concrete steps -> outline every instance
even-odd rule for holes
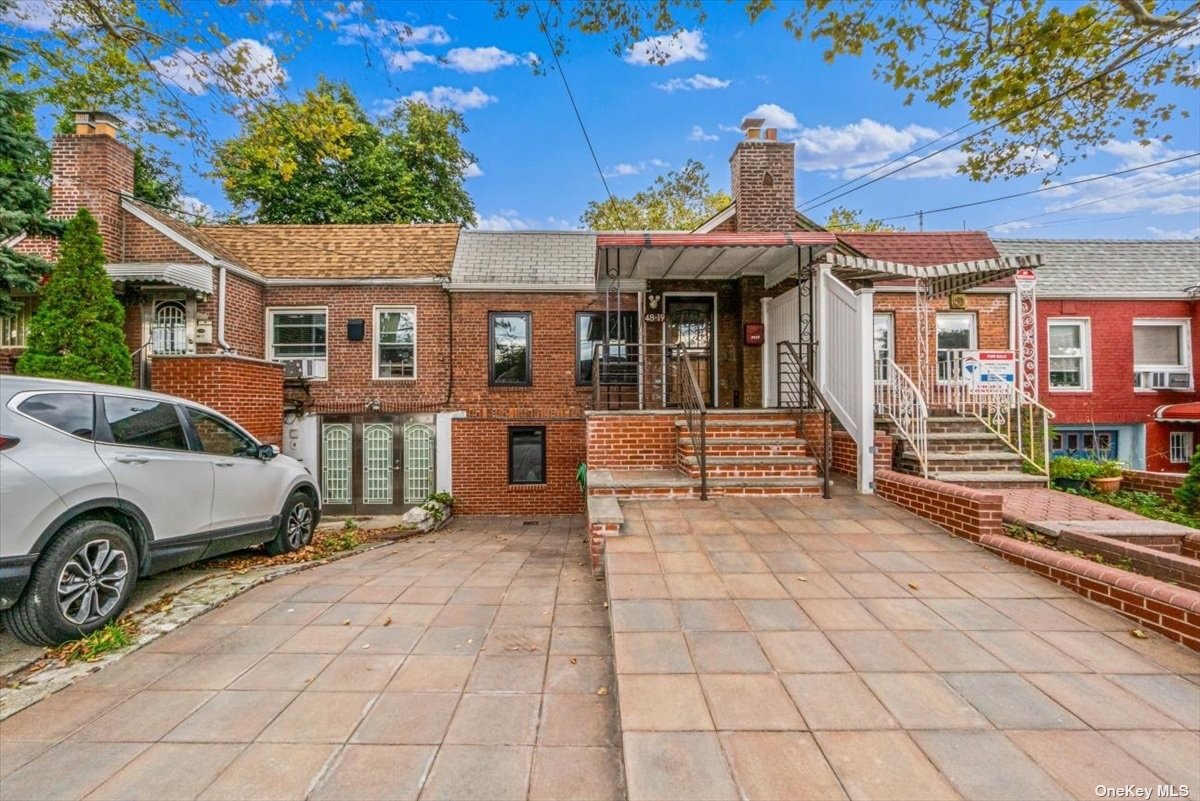
[[[933,410],[928,420],[928,442],[927,465],[929,478],[964,486],[995,489],[1046,486],[1046,477],[1023,472],[1024,460],[978,419],[953,414],[945,410]],[[896,436],[893,467],[902,472],[918,475],[922,473],[917,455],[906,440]],[[895,435],[895,426],[886,420],[879,420],[880,427]]]

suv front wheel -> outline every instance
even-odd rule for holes
[[[136,547],[130,535],[116,524],[103,520],[82,520],[69,525],[59,532],[37,561],[25,591],[16,605],[0,614],[6,627],[20,639],[31,644],[52,645],[87,635],[115,619],[127,605],[137,580],[138,560]]]
[[[275,537],[267,543],[267,552],[272,556],[299,550],[311,543],[315,530],[316,516],[312,499],[305,492],[297,491],[291,494],[284,506],[279,527]]]

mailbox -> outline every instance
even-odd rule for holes
[[[747,346],[760,346],[764,343],[765,328],[763,323],[746,323],[744,326],[744,344]]]

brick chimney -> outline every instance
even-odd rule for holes
[[[778,141],[777,128],[763,128],[765,118],[745,118],[741,126],[746,138],[738,142],[730,159],[733,197],[737,207],[736,219],[738,231],[786,231],[795,229],[795,143]]]
[[[51,166],[52,181],[50,217],[63,219],[72,217],[80,207],[85,207],[96,217],[103,240],[106,258],[111,262],[121,261],[122,229],[121,193],[132,194],[134,187],[134,155],[131,149],[116,138],[120,123],[117,118],[107,113],[92,111],[75,112],[75,134],[55,136],[52,147]]]

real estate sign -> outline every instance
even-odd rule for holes
[[[963,372],[972,390],[982,392],[1005,391],[1015,383],[1017,365],[1014,351],[982,350],[969,350],[963,352]]]

